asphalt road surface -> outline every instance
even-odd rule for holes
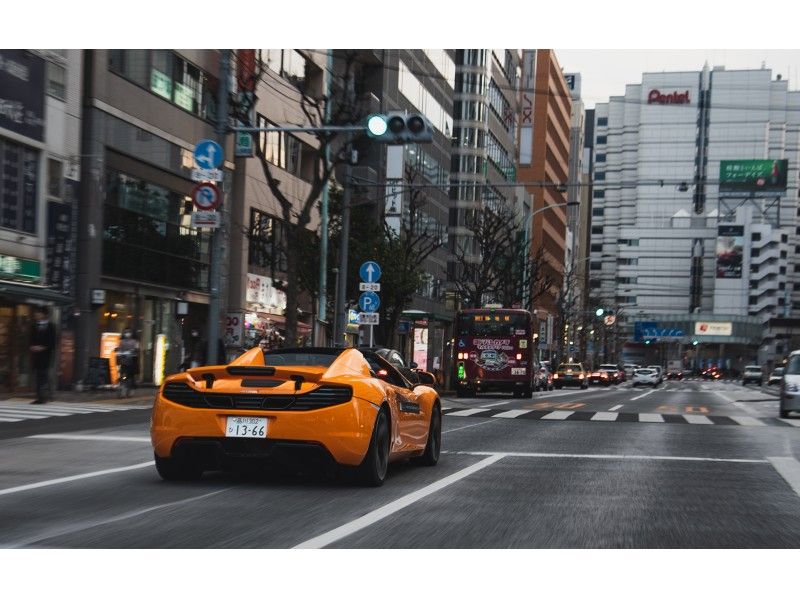
[[[0,421],[0,437],[0,547],[127,548],[291,548],[295,547],[372,548],[726,548],[800,547],[800,415],[792,420],[778,420],[775,395],[727,382],[668,382],[655,389],[608,388],[574,389],[539,393],[529,400],[497,395],[468,399],[444,398],[443,454],[439,465],[430,469],[405,463],[393,465],[385,485],[374,490],[320,477],[207,474],[198,482],[170,483],[160,480],[153,465],[148,433],[149,410],[111,403],[31,406],[12,401],[0,402]]]

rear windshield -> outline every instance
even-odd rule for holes
[[[634,373],[644,375],[649,375],[654,373],[654,370],[648,369],[638,369],[634,371],[636,372]]]
[[[462,336],[485,337],[508,337],[517,335],[519,331],[528,334],[529,318],[527,314],[501,313],[483,313],[461,314],[458,321],[458,334]]]
[[[790,362],[789,367],[793,370],[787,373],[793,373],[796,371],[800,370],[800,364],[798,364],[796,356]],[[774,368],[773,375],[779,375],[777,376],[783,375],[784,371],[783,367]]]
[[[578,371],[582,371],[582,366],[579,364],[561,364],[558,368],[558,372],[564,372],[568,370]]]
[[[329,367],[342,351],[313,351],[291,350],[277,350],[273,351],[265,352],[264,359],[266,365],[277,366],[308,366]]]
[[[759,366],[746,366],[746,371],[755,372],[759,372],[761,371],[761,367]]]
[[[800,374],[800,355],[796,355],[791,357],[786,368],[785,373],[791,375],[796,375]],[[781,368],[777,368],[776,370],[776,371]]]

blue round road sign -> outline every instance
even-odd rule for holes
[[[223,158],[223,154],[222,147],[216,142],[212,140],[206,139],[197,143],[194,150],[194,155],[195,161],[198,167],[207,170],[218,168],[222,164]]]
[[[359,273],[362,281],[371,283],[379,281],[382,273],[380,266],[375,261],[367,261],[360,266]]]
[[[377,294],[371,291],[368,291],[361,294],[359,298],[359,307],[362,312],[376,312],[380,305],[380,300]]]

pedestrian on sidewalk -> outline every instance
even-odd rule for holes
[[[34,311],[34,323],[30,338],[30,350],[32,358],[32,368],[35,376],[36,398],[33,404],[42,404],[51,399],[50,376],[50,368],[56,340],[55,328],[49,319],[49,310],[45,307],[36,307]]]

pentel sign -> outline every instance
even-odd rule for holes
[[[647,100],[647,104],[690,104],[689,90],[681,92],[662,93],[659,89],[654,89],[649,92]]]

